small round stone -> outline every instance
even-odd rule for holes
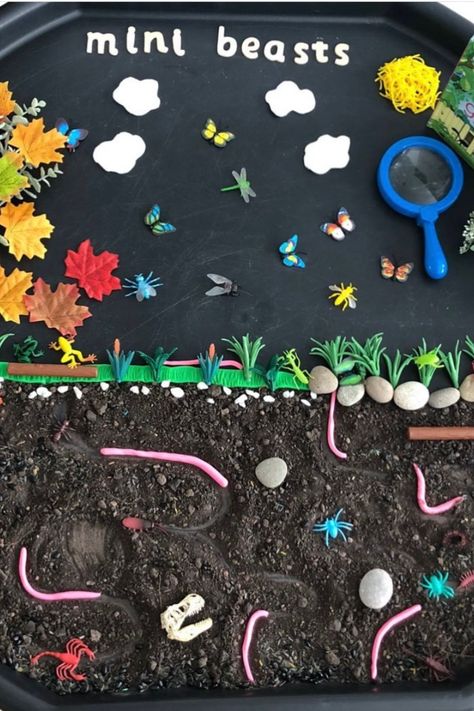
[[[442,388],[431,393],[428,401],[430,406],[436,409],[441,409],[449,407],[457,403],[460,398],[460,391],[456,388],[452,387]]]
[[[387,605],[393,594],[393,584],[391,576],[385,570],[378,568],[374,568],[366,573],[360,581],[359,590],[359,596],[362,603],[369,608],[374,609],[380,609]]]
[[[284,481],[288,472],[288,468],[286,462],[282,459],[278,457],[272,457],[262,461],[256,466],[255,473],[257,478],[264,487],[273,489],[281,485]]]
[[[171,387],[170,392],[173,397],[179,399],[185,396],[183,395],[185,394],[183,389],[179,387]]]
[[[309,384],[310,390],[318,395],[329,394],[336,390],[338,386],[338,379],[329,368],[319,365],[313,368],[310,373]]]
[[[359,384],[351,385],[340,386],[337,392],[337,400],[340,405],[347,407],[353,406],[357,403],[363,398],[365,393],[365,389],[364,384],[360,383]]]
[[[397,386],[394,392],[394,402],[399,408],[408,411],[412,411],[420,409],[425,406],[428,402],[430,394],[428,388],[418,381],[409,381]]]
[[[467,402],[474,402],[474,374],[470,374],[465,378],[461,384],[460,389],[460,394],[462,399]]]
[[[380,404],[385,404],[390,402],[393,398],[394,390],[390,382],[385,378],[378,376],[369,376],[365,381],[365,388],[368,395],[371,399]]]

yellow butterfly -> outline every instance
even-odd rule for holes
[[[233,133],[226,131],[218,131],[217,127],[214,121],[209,118],[206,122],[205,127],[202,129],[201,134],[204,139],[208,141],[212,141],[217,148],[224,148],[227,144],[236,137]]]

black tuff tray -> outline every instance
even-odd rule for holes
[[[400,116],[378,95],[373,79],[379,65],[394,57],[418,52],[441,71],[444,85],[474,28],[436,3],[9,3],[0,9],[0,63],[2,80],[8,79],[19,102],[36,96],[49,102],[44,114],[50,125],[61,114],[90,130],[90,136],[73,157],[65,156],[65,173],[51,191],[43,191],[37,203],[56,226],[45,262],[32,261],[34,273],[53,283],[63,279],[65,251],[90,236],[95,246],[121,253],[120,277],[154,269],[165,284],[156,300],[140,305],[118,292],[91,306],[94,315],[78,333],[81,348],[102,354],[117,335],[126,347],[147,351],[158,342],[168,346],[179,345],[181,357],[190,357],[221,337],[250,332],[264,337],[269,355],[291,345],[306,353],[309,337],[329,338],[341,333],[363,337],[384,329],[388,345],[406,350],[422,337],[449,345],[472,328],[472,259],[458,254],[462,226],[473,204],[474,173],[464,166],[465,188],[459,200],[439,221],[439,233],[450,263],[450,275],[441,283],[433,283],[422,274],[422,241],[415,223],[391,211],[382,201],[375,186],[375,170],[385,148],[403,136],[430,132],[424,128],[429,114]],[[474,709],[474,685],[365,686],[332,688],[303,686],[223,692],[187,689],[136,696],[53,696],[36,683],[4,666],[0,670],[0,705],[3,711],[51,711],[56,708],[80,711],[136,711],[196,709],[293,709],[395,710],[403,705],[410,711],[468,711]],[[92,147],[121,130],[141,134],[147,142],[147,153],[126,177],[106,173],[92,162]],[[302,166],[303,146],[323,133],[351,135],[351,161],[347,169],[316,177]],[[219,23],[234,37],[258,36],[261,40],[282,39],[288,47],[286,63],[219,57],[214,47]],[[129,75],[159,78],[162,108],[141,118],[131,116],[112,100],[111,93],[121,79]],[[276,119],[269,112],[262,96],[284,78],[314,89],[319,104],[313,114]],[[130,54],[124,50],[125,29],[132,24],[140,31],[181,27],[187,56]],[[331,47],[339,41],[350,43],[350,65],[310,61],[302,67],[294,64],[291,48],[296,41],[312,42],[322,37]],[[348,207],[357,222],[357,231],[340,245],[319,233],[320,222],[332,219],[340,204]],[[359,286],[360,304],[355,312],[342,314],[327,303],[327,285],[335,281],[352,281]],[[405,285],[388,284],[377,275],[379,256],[385,252],[397,261],[414,260],[418,268]],[[238,280],[244,293],[237,299],[205,299],[207,271],[221,272]],[[231,170],[246,166],[259,197],[247,207],[235,194],[221,195],[217,189],[229,183]],[[298,231],[309,267],[304,271],[283,269],[276,252],[279,243]],[[142,223],[143,214],[157,199],[178,230],[172,237],[151,238]],[[238,135],[222,153],[206,145],[198,133],[207,116],[212,116]],[[116,56],[85,54],[86,31],[116,32],[120,53]],[[23,323],[14,332],[20,336],[33,332],[44,346],[51,338],[44,325]],[[2,253],[2,264],[7,270],[18,265]]]

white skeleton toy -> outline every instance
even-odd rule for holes
[[[192,593],[188,595],[177,604],[169,606],[160,616],[161,626],[166,632],[169,639],[184,642],[188,642],[209,629],[214,622],[209,618],[181,627],[186,618],[196,614],[202,610],[205,604],[205,600],[200,595]]]

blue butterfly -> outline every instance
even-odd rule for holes
[[[160,214],[161,210],[159,205],[155,204],[146,214],[144,220],[145,224],[149,227],[154,235],[176,231],[176,228],[172,224],[160,221]]]
[[[282,243],[279,248],[280,255],[284,255],[282,258],[282,263],[288,267],[292,267],[305,268],[305,263],[295,252],[298,242],[298,235],[295,234],[288,240]]]
[[[67,137],[67,142],[66,146],[70,152],[74,152],[77,147],[78,147],[80,142],[84,140],[87,136],[89,132],[85,129],[70,129],[68,122],[63,118],[59,118],[56,122],[55,127],[61,134]]]

